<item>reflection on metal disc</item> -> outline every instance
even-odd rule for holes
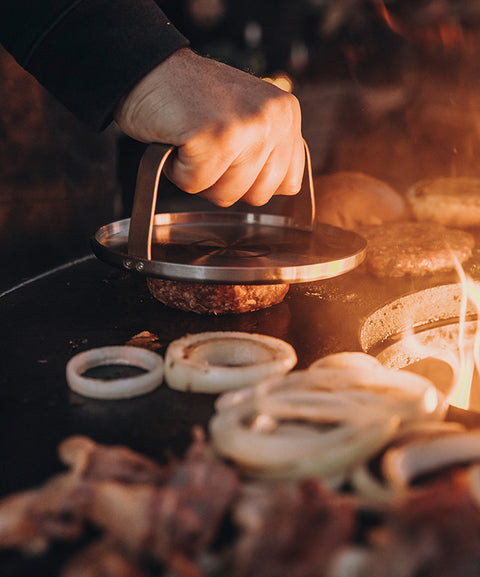
[[[145,275],[175,280],[246,284],[287,282],[294,283],[330,278],[344,273],[358,266],[365,257],[366,241],[357,234],[327,225],[317,225],[313,231],[299,229],[288,217],[275,215],[220,211],[157,214],[154,219],[150,260],[129,254],[128,245],[129,219],[115,222],[98,229],[93,240],[94,253],[101,259],[115,266],[135,270]]]

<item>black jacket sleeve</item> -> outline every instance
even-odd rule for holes
[[[153,0],[0,0],[0,41],[22,67],[32,74],[38,81],[81,120],[96,130],[101,130],[111,121],[114,108],[120,99],[148,72],[178,49],[188,45],[188,41],[174,26]]]

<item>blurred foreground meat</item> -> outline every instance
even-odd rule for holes
[[[7,497],[0,504],[0,547],[21,549],[27,552],[40,552],[55,540],[75,539],[79,537],[86,522],[102,529],[105,537],[133,558],[152,560],[168,567],[175,566],[178,575],[200,575],[194,569],[196,557],[209,547],[216,536],[219,525],[239,489],[238,479],[234,471],[217,460],[204,441],[203,434],[196,430],[194,442],[183,460],[172,463],[164,468],[124,447],[103,447],[84,437],[72,437],[60,445],[60,456],[71,468],[71,472],[55,477],[41,488]]]
[[[311,479],[292,484],[284,483],[272,486],[260,484],[246,487],[235,511],[235,519],[241,532],[235,548],[236,577],[321,577],[326,574],[329,564],[337,549],[352,539],[355,527],[355,514],[350,502],[325,490],[319,481]]]
[[[61,577],[148,577],[148,574],[133,561],[112,546],[105,542],[99,542],[87,547],[71,559],[62,570]]]
[[[318,479],[306,478],[299,481],[267,482],[241,482],[233,468],[217,459],[200,430],[195,430],[193,442],[184,459],[163,466],[125,447],[105,447],[85,437],[70,437],[59,446],[60,458],[71,468],[68,472],[55,476],[41,487],[9,496],[0,501],[0,548],[21,550],[27,553],[41,553],[57,541],[87,541],[88,546],[76,552],[63,567],[60,577],[256,577],[416,577],[477,577],[480,573],[480,537],[479,476],[473,478],[468,469],[459,469],[415,487],[401,494],[382,509],[374,509],[375,525],[362,525],[362,505],[353,494],[334,493],[325,489]],[[353,549],[361,554],[349,557]]]
[[[78,483],[69,475],[60,475],[51,479],[42,487],[9,496],[0,501],[0,548],[17,548],[28,553],[40,553],[46,550],[51,542],[57,540],[75,540],[82,534],[84,527],[84,496],[78,489]]]
[[[99,481],[109,480],[127,484],[136,483],[148,483],[156,485],[162,485],[168,481],[169,468],[161,466],[154,461],[123,446],[115,446],[109,447],[98,444],[86,437],[78,436],[73,436],[62,442],[58,449],[59,456],[62,462],[71,468],[72,473],[84,480]]]
[[[369,577],[450,577],[477,577],[480,573],[480,510],[472,495],[465,474],[460,472],[447,479],[438,481],[412,493],[402,500],[387,514],[385,525],[373,534],[373,543],[375,550],[368,573]]]
[[[185,460],[173,468],[167,483],[159,488],[148,484],[127,484],[110,481],[90,483],[87,489],[89,493],[87,518],[107,532],[109,536],[129,550],[166,563],[179,554],[194,558],[208,547],[215,538],[217,529],[239,486],[234,472],[217,461],[200,439],[190,449]]]

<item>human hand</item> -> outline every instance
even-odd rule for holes
[[[204,58],[187,49],[182,48],[144,77],[121,102],[114,114],[115,120],[124,133],[142,142],[160,142],[176,146],[176,153],[169,157],[164,170],[168,178],[182,190],[199,195],[220,206],[230,206],[239,199],[256,206],[264,205],[274,194],[293,195],[300,190],[303,177],[305,157],[301,128],[301,115],[299,103],[294,96],[260,79],[210,59]]]

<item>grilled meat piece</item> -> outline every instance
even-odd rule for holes
[[[280,483],[273,485],[260,484],[247,487],[234,511],[234,517],[240,531],[235,550],[235,567],[234,576],[239,577],[322,577],[337,549],[352,539],[355,527],[355,516],[352,506],[347,500],[324,489],[319,481],[311,479],[294,483]]]

